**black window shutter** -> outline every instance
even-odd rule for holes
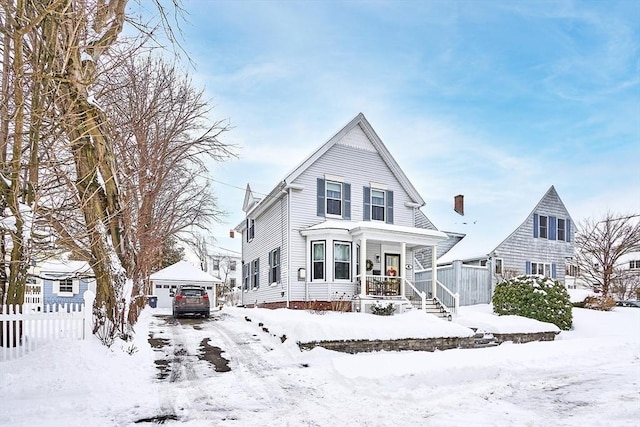
[[[317,178],[317,216],[325,217],[325,180],[321,178]]]
[[[351,219],[351,185],[348,183],[343,183],[343,218],[349,220]]]
[[[393,207],[393,191],[389,190],[387,191],[386,192],[386,223],[390,224],[394,224]]]
[[[565,226],[566,230],[565,231],[566,238],[566,242],[570,242],[571,240],[571,234],[570,219],[566,219]]]
[[[278,261],[278,264],[276,268],[275,276],[274,281],[278,283],[282,282],[281,281],[281,250],[279,246],[276,251],[276,257]]]
[[[364,185],[363,190],[363,220],[366,221],[370,221],[370,187]]]
[[[538,214],[534,214],[533,217],[533,236],[534,238],[538,238],[539,237],[538,232],[539,234],[539,221]]]

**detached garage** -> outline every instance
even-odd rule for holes
[[[157,298],[157,308],[172,308],[172,301],[171,292],[176,290],[179,286],[186,285],[197,285],[205,287],[210,299],[212,308],[216,307],[216,285],[224,283],[218,278],[210,275],[185,261],[181,261],[150,275],[150,277],[153,293]]]

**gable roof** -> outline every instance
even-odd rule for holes
[[[284,195],[283,190],[290,188],[296,189],[298,187],[293,183],[300,175],[331,148],[353,130],[359,127],[366,136],[372,147],[376,150],[398,181],[417,207],[424,206],[425,202],[413,185],[409,180],[365,117],[363,113],[359,113],[346,125],[323,144],[285,176],[283,180],[263,199],[259,201],[245,211],[248,215],[256,216],[278,199]],[[236,231],[241,231],[244,227],[244,222],[235,227]],[[245,207],[247,204],[248,192],[245,195]],[[249,186],[246,191],[250,191]]]
[[[255,197],[253,193],[249,184],[247,184],[245,192],[245,198],[244,196],[243,206],[242,210],[247,213],[254,205],[260,201],[260,199],[256,198]]]
[[[220,279],[212,276],[185,261],[180,261],[174,264],[156,272],[150,275],[151,280],[200,282],[223,283]]]
[[[529,212],[522,210],[510,213],[508,219],[503,216],[497,217],[495,221],[491,224],[481,223],[476,225],[464,223],[465,227],[464,232],[466,235],[453,248],[438,259],[438,263],[449,263],[456,260],[460,260],[467,261],[485,259],[520,228],[539,207],[548,198],[557,198],[564,210],[568,212],[565,205],[552,184],[550,187]],[[525,210],[529,205],[524,205]],[[569,214],[569,218],[574,223]]]

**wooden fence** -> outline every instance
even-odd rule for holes
[[[30,304],[1,306],[0,319],[0,362],[20,357],[46,343],[58,339],[85,339],[92,335],[93,321],[92,309],[95,295],[92,291],[86,291],[83,296],[84,304],[60,304],[46,305]]]

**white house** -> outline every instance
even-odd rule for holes
[[[337,302],[353,300],[355,309],[364,311],[377,301],[388,301],[404,308],[410,299],[421,301],[421,294],[413,285],[414,253],[427,246],[434,248],[448,237],[443,232],[422,228],[418,223],[419,211],[426,203],[363,115],[359,113],[355,118],[284,177],[266,197],[259,200],[247,185],[243,208],[247,218],[234,229],[242,235],[242,290],[240,303],[249,306],[303,308],[323,306],[328,307]]]

